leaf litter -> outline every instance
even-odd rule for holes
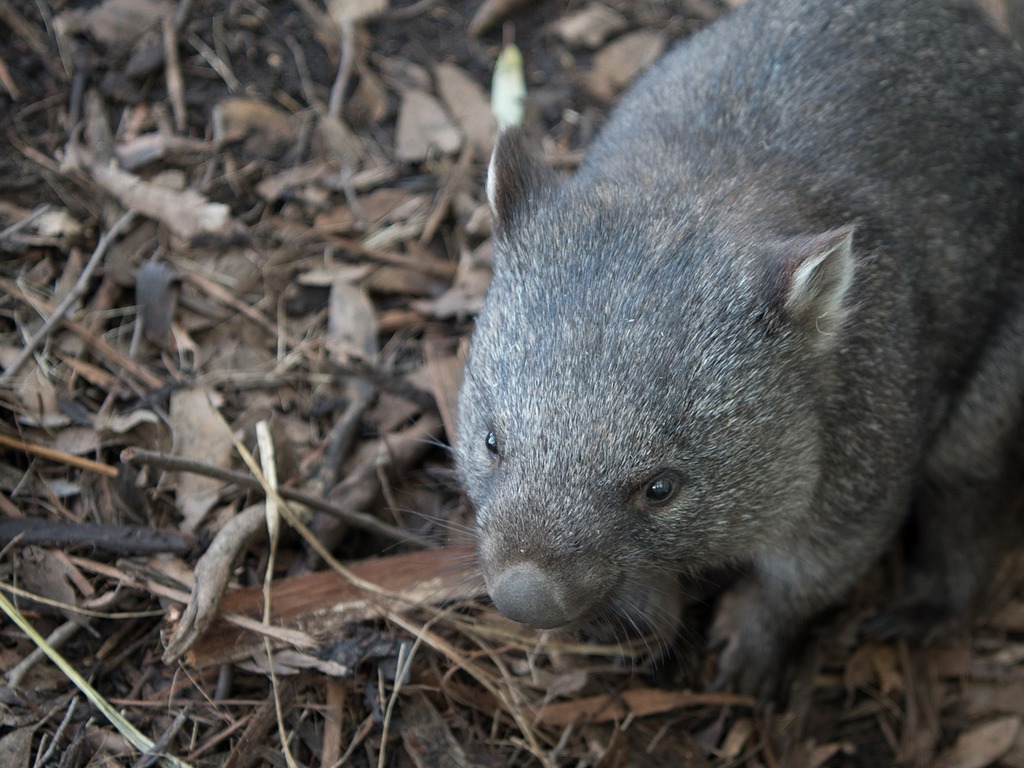
[[[705,690],[713,660],[700,651],[711,595],[688,608],[688,628],[667,661],[652,662],[643,641],[607,647],[513,625],[488,606],[472,555],[472,515],[457,489],[448,448],[465,343],[490,278],[490,229],[483,180],[496,125],[487,97],[499,54],[505,49],[501,122],[524,120],[554,166],[571,170],[615,99],[666,44],[689,34],[725,9],[709,0],[567,4],[504,2],[191,2],[109,0],[86,7],[1,0],[0,121],[11,146],[0,157],[0,580],[6,618],[0,626],[0,765],[186,765],[777,766],[1024,766],[1024,556],[1009,556],[990,605],[969,632],[928,649],[866,638],[865,629],[900,579],[900,556],[894,551],[838,609],[815,624],[783,702],[763,709],[744,697]],[[268,502],[282,518],[271,557]]]

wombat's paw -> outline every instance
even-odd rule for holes
[[[711,689],[720,690],[730,686],[739,692],[755,696],[763,702],[776,698],[781,680],[781,666],[782,646],[778,633],[770,629],[766,624],[759,590],[753,584],[744,584],[725,593],[720,600],[716,616],[711,628],[708,646],[711,650],[720,649],[717,662],[718,672]]]

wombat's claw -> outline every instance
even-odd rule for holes
[[[712,692],[721,692],[731,688],[738,693],[744,694],[755,697],[762,705],[774,700],[778,695],[780,678],[777,673],[757,663],[749,663],[737,668],[730,668],[719,665],[719,671],[708,690]]]
[[[762,595],[754,584],[746,584],[722,594],[706,647],[718,650],[717,672],[710,690],[720,691],[730,687],[737,692],[757,697],[762,704],[772,700],[777,696],[781,679],[779,660],[781,656],[780,638],[761,614]]]
[[[763,703],[774,698],[777,688],[778,677],[773,671],[770,662],[772,654],[767,645],[754,649],[743,640],[738,631],[730,636],[713,635],[708,644],[709,649],[718,649],[717,673],[708,691],[720,692],[730,688],[739,693],[755,696]]]

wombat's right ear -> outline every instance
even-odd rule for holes
[[[500,134],[491,157],[486,186],[488,200],[493,216],[495,233],[500,237],[505,237],[515,227],[523,224],[541,192],[553,183],[553,174],[527,146],[523,132],[516,128],[508,128]]]
[[[852,251],[853,226],[845,226],[816,235],[791,238],[782,244],[783,303],[786,311],[795,322],[802,323],[820,339],[827,341],[827,336],[834,336],[844,322],[846,297],[853,280],[854,262]]]

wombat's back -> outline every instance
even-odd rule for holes
[[[853,0],[845,3],[769,0],[740,7],[729,21],[732,35],[699,34],[662,59],[623,100],[572,182],[573,189],[591,188],[596,184],[635,185],[668,202],[681,222],[714,221],[725,227],[752,220],[750,208],[761,208],[773,235],[785,235],[856,222],[858,253],[880,251],[903,262],[892,268],[913,274],[914,288],[938,325],[922,330],[943,336],[953,333],[962,343],[942,342],[953,360],[971,343],[970,326],[986,315],[1022,252],[1024,161],[1024,77],[1019,56],[985,22],[969,0]]]

